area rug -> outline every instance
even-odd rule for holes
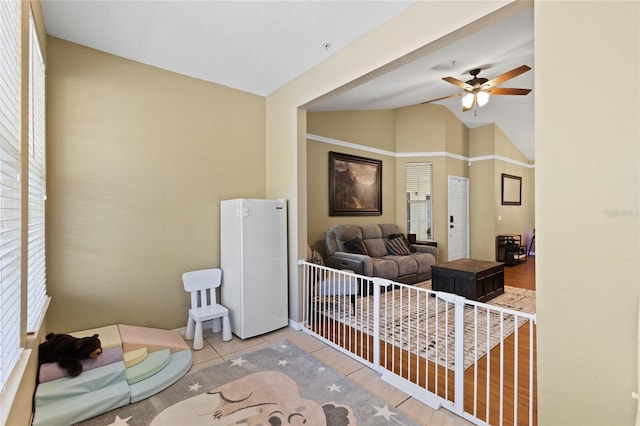
[[[287,340],[189,374],[165,390],[143,401],[120,408],[83,422],[81,426],[130,425],[175,426],[198,425],[256,425],[268,426],[289,425],[326,426],[368,425],[418,425],[343,375],[322,363]]]
[[[380,307],[380,333],[382,339],[412,353],[416,353],[429,360],[451,369],[455,369],[455,335],[454,330],[455,316],[455,307],[416,289],[431,290],[431,280],[412,286],[406,286],[381,294]],[[505,285],[505,293],[489,301],[487,305],[501,307],[515,312],[513,313],[501,313],[487,308],[465,305],[464,316],[465,331],[464,336],[464,369],[468,368],[477,360],[527,322],[528,318],[516,313],[535,314],[535,292]],[[369,335],[373,334],[374,317],[373,312],[373,296],[357,298],[355,310],[349,301],[343,297],[327,297],[316,307],[323,311],[326,316]]]

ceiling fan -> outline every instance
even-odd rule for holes
[[[530,70],[531,68],[525,64],[512,70],[502,74],[490,80],[478,76],[482,69],[473,69],[469,72],[473,78],[465,82],[452,77],[445,77],[442,79],[448,82],[463,89],[463,92],[458,93],[427,101],[422,103],[428,103],[459,96],[463,96],[462,101],[463,111],[467,111],[484,105],[488,102],[490,95],[527,95],[532,89],[506,88],[501,88],[495,87],[498,85]]]

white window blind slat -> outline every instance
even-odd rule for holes
[[[29,150],[28,154],[29,162],[28,238],[27,243],[28,262],[27,291],[27,332],[35,332],[38,325],[43,317],[47,299],[46,286],[45,239],[45,208],[46,190],[45,157],[45,78],[44,63],[35,24],[32,17],[30,17],[29,55],[30,59],[29,88],[30,92],[29,113]]]
[[[20,130],[21,126],[20,107],[20,2],[16,1],[1,1],[0,6],[0,78],[0,148],[0,392],[4,387],[6,381],[16,365],[21,351],[20,344],[20,299],[21,261],[20,236],[21,219],[20,165]]]
[[[0,3],[1,24],[0,39],[0,53],[2,57],[0,71],[0,101],[0,112],[3,130],[2,135],[7,142],[19,149],[20,119],[19,110],[20,106],[19,99],[20,83],[19,85],[20,60],[19,18],[20,10],[20,2],[4,2]]]
[[[407,211],[407,227],[408,233],[416,234],[416,238],[421,241],[433,239],[432,207],[432,178],[433,167],[432,163],[406,163],[406,170]]]

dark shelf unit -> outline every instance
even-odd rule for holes
[[[505,234],[496,236],[496,262],[502,262],[508,266],[513,266],[527,260],[527,247],[522,245],[522,237],[518,234]]]

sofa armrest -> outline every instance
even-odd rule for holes
[[[418,245],[413,245],[413,246],[416,250],[416,252],[430,253],[431,254],[435,257],[436,263],[437,265],[439,256],[439,251],[437,247],[436,246]]]
[[[346,270],[350,270],[359,275],[372,276],[373,274],[373,264],[370,256],[343,252],[337,252],[333,255],[328,257],[325,261],[326,266],[336,269]]]

